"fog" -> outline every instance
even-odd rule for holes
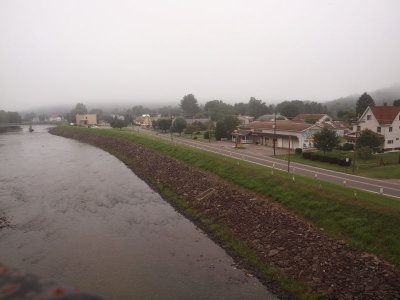
[[[160,1],[42,0],[0,0],[0,110],[24,110],[41,106],[68,105],[72,107],[77,103],[126,103],[130,105],[166,104],[177,103],[185,94],[193,93],[200,103],[216,99],[231,103],[247,100],[253,96],[269,103],[285,100],[301,99],[324,101],[351,94],[374,90],[399,82],[400,58],[398,51],[400,47],[400,0],[361,1],[215,1]]]

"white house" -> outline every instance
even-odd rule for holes
[[[234,142],[237,138],[244,143],[256,143],[272,147],[274,136],[276,140],[276,147],[283,148],[289,148],[289,143],[291,149],[300,148],[310,148],[314,147],[314,142],[313,138],[314,134],[322,129],[320,126],[312,124],[290,121],[292,120],[277,120],[275,130],[274,129],[275,122],[271,121],[264,121],[266,122],[258,121],[252,122],[247,125],[239,126],[238,130],[232,133],[233,140]]]
[[[383,147],[385,150],[400,149],[400,106],[388,106],[385,102],[384,106],[369,106],[364,112],[360,118],[357,124],[353,126],[353,131],[359,132],[367,128],[374,132],[383,136],[384,138],[384,143]]]

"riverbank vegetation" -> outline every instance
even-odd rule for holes
[[[353,197],[353,190],[339,185],[322,182],[322,192],[319,188],[319,181],[296,175],[296,181],[292,182],[292,175],[276,170],[272,175],[270,169],[257,165],[201,150],[173,143],[130,130],[98,130],[66,127],[64,129],[94,132],[101,135],[120,138],[141,145],[158,153],[176,158],[194,166],[207,170],[233,183],[255,191],[282,205],[313,224],[333,237],[340,240],[344,240],[351,245],[364,251],[382,255],[388,260],[396,265],[400,265],[400,238],[398,229],[400,224],[400,203],[397,199],[361,191],[358,191],[357,201]]]

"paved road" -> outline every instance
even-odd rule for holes
[[[400,185],[375,179],[368,178],[319,168],[292,162],[290,164],[290,172],[303,175],[352,187],[376,193],[379,193],[395,197],[400,198]],[[213,143],[206,143],[173,136],[173,140],[174,142],[221,154],[235,158],[259,164],[265,166],[286,171],[288,170],[288,166],[287,161],[285,161],[267,156],[264,156],[247,152],[242,149],[229,148]],[[163,139],[170,140],[170,135],[166,134],[158,134],[152,131],[140,129],[140,132],[155,136]]]

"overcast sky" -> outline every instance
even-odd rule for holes
[[[178,103],[184,94],[193,93],[200,102],[218,99],[231,103],[248,100],[252,95],[269,103],[282,100],[303,99],[322,101],[389,86],[400,81],[400,0],[292,1],[256,1],[214,0],[184,1],[60,0],[0,0],[0,110],[23,110],[45,105],[70,104],[72,108],[78,101],[86,104],[127,102],[132,105],[155,103]]]

